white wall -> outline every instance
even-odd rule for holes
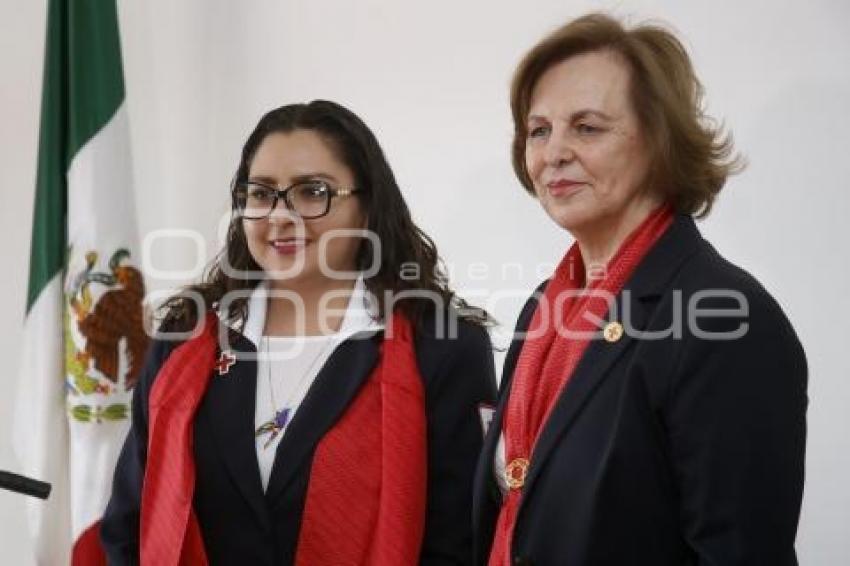
[[[591,8],[608,7],[621,16],[661,18],[671,23],[684,37],[707,89],[709,110],[732,128],[738,147],[751,160],[749,169],[729,183],[703,231],[727,257],[752,271],[785,307],[807,349],[810,365],[810,425],[806,492],[798,545],[802,565],[850,564],[850,483],[850,440],[847,405],[850,400],[850,358],[843,354],[850,320],[848,254],[850,199],[850,112],[850,7],[839,0],[767,3],[755,1],[497,2],[490,0],[417,2],[300,0],[296,1],[152,0],[145,2],[119,1],[140,227],[144,234],[165,227],[193,228],[208,237],[213,253],[215,225],[227,204],[227,190],[241,143],[263,111],[285,103],[326,97],[350,106],[377,132],[417,220],[437,241],[446,260],[455,267],[456,286],[480,297],[511,290],[518,297],[495,304],[495,315],[510,328],[521,299],[540,278],[534,269],[557,260],[569,242],[520,189],[509,166],[510,120],[506,87],[513,67],[524,50],[551,28]],[[16,469],[10,435],[18,350],[25,297],[35,165],[46,1],[0,2],[0,222],[2,226],[0,306],[7,315],[0,329],[0,358],[8,369],[0,384],[0,469]],[[19,498],[0,492],[0,563],[31,564]],[[158,246],[154,255],[158,268],[182,268],[193,263],[187,246]],[[525,274],[499,277],[504,262],[520,262]],[[490,274],[481,281],[467,270],[479,261]],[[153,280],[152,289],[175,283]]]

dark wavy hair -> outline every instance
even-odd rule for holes
[[[361,205],[368,218],[368,227],[380,240],[380,258],[374,258],[375,251],[370,241],[364,238],[357,252],[356,265],[361,271],[379,261],[380,268],[374,276],[365,279],[366,289],[378,298],[379,316],[386,318],[384,299],[389,292],[398,298],[392,305],[418,326],[426,312],[435,310],[433,298],[438,296],[443,305],[455,307],[462,318],[482,325],[492,321],[484,310],[471,307],[450,289],[444,269],[433,240],[414,223],[393,173],[375,136],[362,120],[349,110],[334,102],[317,100],[306,104],[291,104],[272,110],[263,116],[244,144],[232,187],[247,181],[252,161],[259,146],[269,134],[306,130],[315,132],[327,142],[336,155],[353,172]],[[200,283],[186,287],[182,292],[166,301],[160,309],[164,312],[162,327],[171,331],[192,329],[197,321],[195,302],[189,296],[202,296],[205,308],[215,307],[228,293],[242,291],[240,297],[229,302],[227,318],[230,323],[245,322],[248,305],[247,291],[254,289],[261,280],[229,275],[223,265],[228,265],[238,272],[258,272],[263,271],[250,253],[234,194],[231,189],[231,217],[224,247],[210,265]],[[417,266],[416,271],[408,272],[411,265]],[[432,295],[427,299],[416,293]]]

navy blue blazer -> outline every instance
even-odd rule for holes
[[[779,306],[753,277],[723,259],[700,235],[691,217],[680,215],[637,268],[617,299],[619,317],[630,317],[628,328],[653,331],[682,327],[681,334],[651,337],[630,331],[617,341],[592,340],[545,425],[531,458],[515,527],[512,554],[514,564],[593,566],[737,566],[787,566],[797,564],[794,545],[803,488],[807,370],[803,348]],[[475,564],[487,564],[501,499],[494,477],[494,455],[522,339],[514,339],[506,357],[499,400],[476,473],[474,495]],[[521,312],[516,330],[526,330],[538,303],[533,296]],[[687,306],[691,299],[698,309],[726,309],[727,317],[705,317]],[[715,340],[706,333],[729,333],[747,331],[736,339]],[[678,304],[682,305],[683,325],[672,325]],[[726,290],[723,297],[706,294],[706,290]],[[688,312],[696,313],[696,325],[688,324]],[[746,302],[748,312],[731,313]]]
[[[194,420],[194,451],[196,467],[195,507],[210,564],[267,565],[293,564],[313,453],[320,439],[338,420],[378,361],[381,331],[364,338],[360,335],[341,344],[324,365],[278,446],[267,491],[263,493],[255,449],[254,426],[256,387],[256,361],[239,360],[225,377],[213,376]],[[426,395],[428,458],[427,511],[421,565],[471,564],[471,493],[474,470],[483,439],[478,404],[494,402],[496,387],[490,340],[485,329],[460,320],[456,339],[437,338],[433,319],[416,332],[415,348]],[[102,521],[101,539],[111,565],[138,564],[139,551],[139,511],[147,442],[148,397],[154,378],[176,343],[154,341],[133,397],[132,425],[115,470],[112,495]],[[242,336],[233,345],[239,351],[256,352],[254,344]]]

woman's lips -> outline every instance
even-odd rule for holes
[[[274,249],[276,253],[283,255],[293,255],[304,249],[310,242],[309,240],[299,239],[277,239],[269,242],[269,245]]]
[[[572,195],[586,185],[586,183],[572,180],[560,180],[547,183],[546,186],[551,197],[560,197]]]

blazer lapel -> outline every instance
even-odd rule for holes
[[[475,538],[475,564],[486,563],[495,525],[495,519],[501,504],[501,495],[494,476],[494,458],[502,428],[504,414],[514,370],[524,341],[514,336],[506,355],[495,413],[487,432],[477,464],[473,487],[473,530]],[[518,318],[514,334],[521,334],[527,330],[538,304],[537,294],[542,292],[546,285],[546,281],[535,290],[535,294],[526,302]]]
[[[257,362],[240,356],[239,353],[255,354],[256,350],[248,340],[239,337],[233,344],[237,352],[237,360],[223,376],[215,372],[210,381],[205,399],[199,410],[199,424],[213,435],[219,454],[234,482],[263,524],[268,525],[269,519],[263,495],[254,437]]]
[[[618,341],[611,343],[597,339],[590,342],[572,376],[556,402],[549,419],[545,423],[532,453],[531,462],[523,489],[523,495],[520,510],[533,489],[534,484],[552,451],[591,397],[596,388],[604,381],[608,371],[620,356],[628,349],[634,338],[624,334]],[[632,325],[639,329],[643,323],[642,316],[632,316]],[[618,308],[621,304],[622,295],[617,297]]]
[[[371,332],[359,335],[340,344],[320,371],[294,416],[277,448],[266,494],[267,500],[271,502],[278,498],[308,456],[312,454],[316,446],[323,436],[340,418],[376,365],[379,355],[379,333]]]
[[[499,393],[493,418],[484,439],[481,456],[477,465],[475,484],[478,489],[486,489],[491,498],[498,501],[501,497],[493,475],[493,464],[495,452],[502,429],[503,419],[515,367],[524,341],[515,335],[526,333],[538,304],[538,295],[543,293],[548,280],[536,288],[533,296],[527,301],[519,315],[515,329],[515,333],[505,357],[499,388]],[[475,496],[483,496],[478,492]]]
[[[591,341],[568,383],[560,395],[539,437],[531,458],[531,463],[525,483],[519,513],[532,492],[536,481],[545,467],[548,457],[607,375],[609,370],[631,345],[636,338],[627,333],[614,343],[599,339]],[[700,249],[700,245],[705,245],[691,217],[678,214],[672,225],[649,252],[616,299],[618,319],[622,320],[622,315],[628,309],[628,329],[644,330],[654,309],[647,308],[652,301],[647,300],[660,296],[666,289],[669,282],[688,257]]]

